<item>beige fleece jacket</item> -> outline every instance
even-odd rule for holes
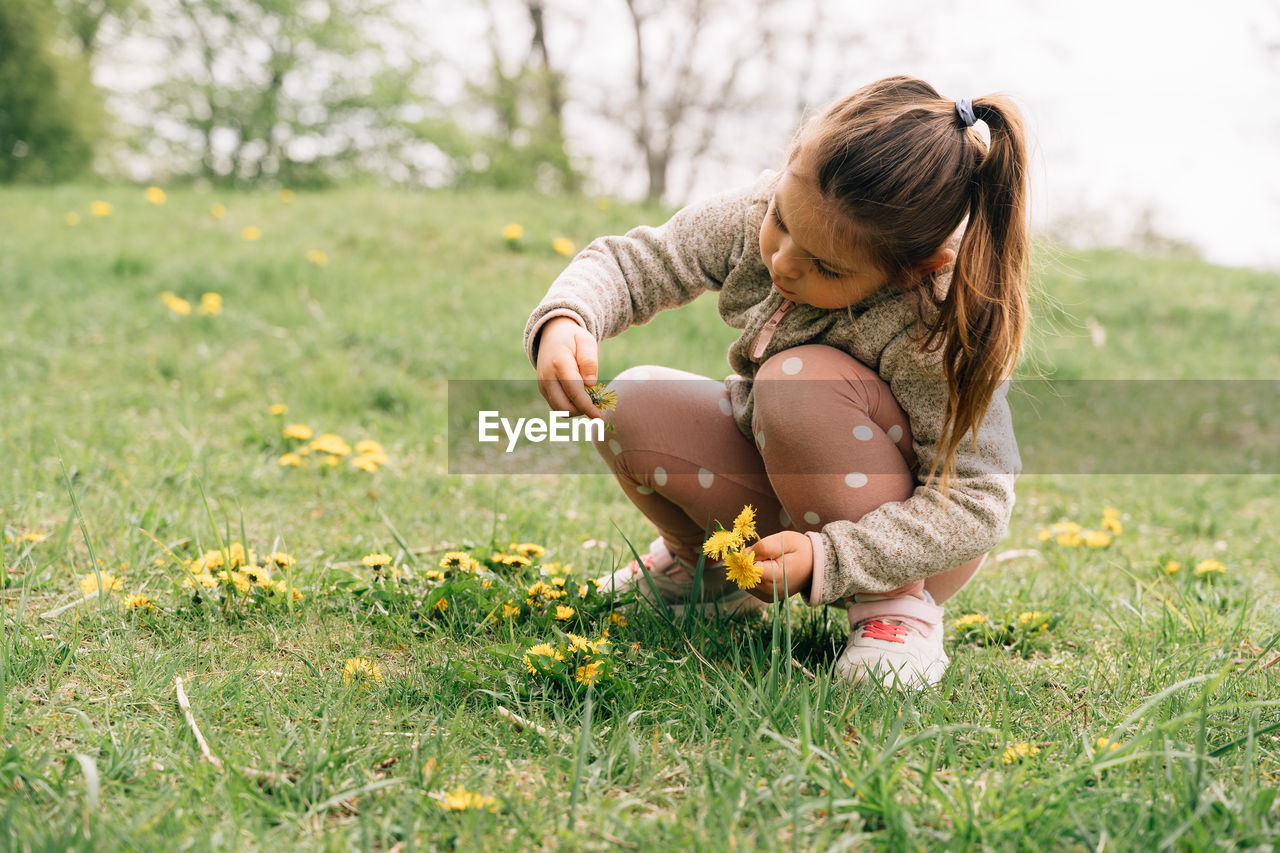
[[[736,423],[745,436],[751,437],[753,377],[763,362],[780,351],[804,344],[823,344],[841,349],[877,371],[909,418],[920,473],[926,476],[934,462],[945,410],[946,387],[938,355],[921,353],[918,313],[910,295],[888,288],[849,309],[827,310],[801,304],[779,313],[788,301],[774,289],[760,255],[758,235],[778,175],[766,171],[752,188],[727,193],[683,209],[660,227],[637,227],[623,236],[600,237],[587,246],[556,279],[527,322],[524,338],[526,353],[536,367],[538,336],[543,324],[557,316],[573,317],[600,341],[650,320],[658,311],[686,304],[704,291],[718,291],[720,316],[743,333],[727,353],[734,373],[726,381]],[[883,592],[948,570],[991,550],[1005,533],[1014,503],[1013,483],[1021,467],[1003,385],[996,395],[976,436],[963,442],[955,457],[955,475],[945,496],[936,484],[919,483],[909,499],[880,506],[858,520],[835,520],[808,534],[814,546],[814,570],[809,603],[829,603],[854,594]]]

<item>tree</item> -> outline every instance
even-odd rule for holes
[[[54,50],[56,22],[43,0],[5,0],[0,5],[0,182],[65,180],[84,172],[92,162],[94,141],[101,121],[101,109],[86,66],[78,57],[61,55]]]
[[[152,0],[149,32],[166,53],[167,79],[148,93],[142,113],[153,120],[149,131],[169,153],[169,161],[177,172],[198,174],[213,181],[245,185],[268,181],[292,183],[322,182],[357,173],[382,172],[406,179],[408,170],[398,153],[415,141],[405,109],[421,96],[411,89],[423,66],[415,57],[387,48],[398,29],[390,1],[380,0]]]

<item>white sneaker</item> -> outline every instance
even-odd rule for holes
[[[638,562],[633,560],[616,571],[594,582],[601,591],[620,595],[633,592],[652,603],[664,602],[679,617],[692,602],[694,585],[693,574],[694,568],[676,558],[667,548],[663,539],[658,536]],[[723,564],[704,566],[700,599],[695,605],[706,616],[728,616],[767,610],[767,604],[726,579]]]
[[[854,603],[847,609],[852,634],[837,663],[839,674],[857,683],[873,681],[902,689],[916,689],[938,684],[949,662],[943,646],[943,608],[933,603],[932,597],[924,591],[925,600],[910,595],[886,599]]]

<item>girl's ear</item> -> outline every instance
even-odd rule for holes
[[[922,278],[953,262],[956,257],[956,253],[952,248],[941,247],[930,256],[912,267],[913,274],[918,278]]]

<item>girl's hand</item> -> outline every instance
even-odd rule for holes
[[[813,570],[813,547],[808,535],[793,531],[785,531],[762,538],[748,549],[755,553],[756,564],[762,567],[762,578],[760,584],[749,591],[758,598],[766,602],[785,599],[793,594],[803,592],[808,589]]]
[[[591,401],[584,388],[596,383],[598,374],[597,343],[592,335],[574,320],[568,317],[556,317],[545,324],[541,330],[537,366],[538,390],[555,411],[566,411],[572,416],[584,414],[592,418],[603,418],[601,412]]]

